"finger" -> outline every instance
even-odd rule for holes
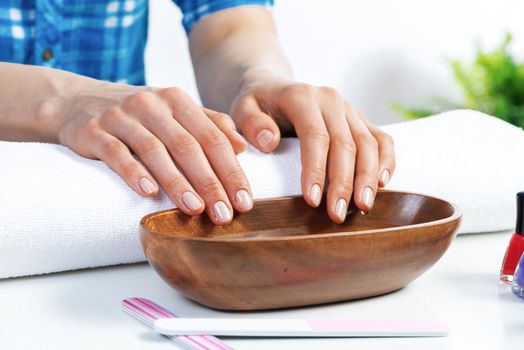
[[[364,212],[368,212],[373,207],[374,199],[376,195],[378,186],[378,170],[379,165],[378,150],[378,145],[377,141],[373,136],[365,124],[359,117],[357,113],[349,104],[345,103],[346,115],[351,132],[356,145],[357,153],[355,170],[354,193],[354,201],[357,207]]]
[[[211,220],[218,225],[224,225],[230,222],[233,216],[232,206],[222,185],[208,162],[202,149],[194,137],[173,118],[173,113],[168,103],[179,104],[184,112],[193,105],[188,97],[177,89],[164,89],[172,93],[167,93],[162,97],[150,93],[138,94],[126,101],[124,108],[134,114],[141,124],[160,141],[184,173],[204,202],[206,212]],[[201,119],[208,118],[206,116],[199,118],[193,118],[192,122],[196,123]],[[176,92],[179,101],[170,101]]]
[[[271,152],[278,146],[281,137],[279,128],[272,118],[261,110],[256,100],[252,97],[247,97],[237,104],[232,114],[233,119],[239,127],[243,134],[251,144],[261,151],[266,152]]]
[[[321,202],[325,178],[327,158],[330,141],[330,137],[326,128],[321,112],[317,103],[314,99],[306,95],[298,95],[294,98],[289,100],[283,108],[283,110],[289,120],[294,127],[300,141],[302,172],[301,178],[302,190],[305,199],[308,204],[313,207],[317,207]]]
[[[204,210],[204,203],[193,188],[176,167],[162,142],[137,121],[127,115],[119,108],[111,108],[102,116],[101,123],[103,128],[129,146],[144,164],[152,173],[170,198],[181,210],[190,215],[200,215]]]
[[[328,175],[327,206],[328,214],[334,222],[341,223],[345,220],[347,213],[349,204],[353,191],[353,186],[356,155],[356,147],[345,116],[345,111],[343,102],[337,92],[329,88],[324,88],[325,92],[323,97],[322,106],[322,112],[330,138],[330,145],[328,159]]]
[[[150,197],[155,196],[158,192],[158,186],[150,173],[146,170],[142,164],[133,157],[128,147],[115,137],[102,131],[100,135],[97,139],[93,149],[93,154],[105,163],[125,181],[128,185],[132,189],[142,196]]]
[[[392,137],[370,122],[367,119],[361,112],[358,112],[360,117],[364,120],[367,126],[371,133],[378,142],[379,156],[379,186],[384,187],[387,185],[393,174],[396,166],[396,161],[394,142]]]
[[[230,116],[224,113],[217,112],[208,108],[202,107],[203,112],[210,118],[213,122],[226,136],[230,142],[236,154],[244,152],[247,148],[247,144],[244,138],[237,132],[236,127]]]
[[[216,203],[213,208],[215,216],[222,217],[223,224],[232,220],[232,203],[235,209],[241,212],[249,211],[253,205],[252,192],[246,177],[227,138],[190,98],[176,90],[172,91],[166,90],[163,96],[170,106],[172,114],[181,127],[195,139],[205,157],[199,158],[208,162],[208,166],[212,173],[216,174],[217,180],[211,181],[210,177],[198,182],[204,191],[210,191],[215,194],[222,193],[227,193],[222,203]],[[177,157],[185,156],[178,151]],[[226,209],[230,212],[225,218]],[[192,156],[188,164],[194,161]],[[195,176],[200,176],[197,171]]]
[[[217,225],[224,225],[229,223],[233,217],[233,208],[230,202],[227,194],[223,186],[208,161],[202,148],[193,136],[186,131],[179,123],[170,116],[159,121],[146,124],[149,129],[165,144],[173,158],[205,202],[206,211],[210,219]]]

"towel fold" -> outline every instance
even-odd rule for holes
[[[59,145],[28,143],[0,142],[0,181],[2,188],[0,199],[0,278],[37,274],[91,267],[143,261],[144,257],[139,243],[138,226],[140,218],[148,213],[174,206],[162,192],[156,199],[144,199],[128,188],[125,183],[102,162],[86,159]],[[459,110],[420,120],[401,123],[383,127],[396,139],[397,169],[388,188],[435,195],[451,201],[460,207],[464,215],[461,232],[481,232],[507,229],[513,226],[515,214],[515,192],[524,189],[524,167],[521,162],[524,151],[524,131],[497,119],[477,112]],[[284,139],[276,153],[269,155],[261,153],[252,148],[238,157],[252,187],[255,198],[300,194],[300,156],[298,139]]]

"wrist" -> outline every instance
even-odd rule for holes
[[[61,143],[67,143],[64,137],[64,128],[69,122],[77,120],[99,116],[103,114],[108,108],[119,105],[128,97],[133,94],[150,88],[146,86],[134,86],[97,80],[82,76],[77,75],[73,75],[64,80],[65,84],[60,85],[47,103],[43,103],[40,109],[40,119],[39,123],[47,123],[47,127],[43,126],[48,132],[52,142]],[[63,90],[64,86],[73,86],[74,88]]]
[[[239,95],[244,93],[252,89],[257,86],[270,83],[271,84],[279,83],[284,84],[289,84],[294,80],[290,71],[284,70],[278,71],[278,70],[262,68],[258,67],[254,67],[245,70],[240,79],[239,84]]]
[[[45,142],[59,143],[59,132],[62,127],[72,115],[72,108],[76,97],[87,91],[95,90],[107,83],[71,73],[57,70],[51,70],[44,73],[45,77],[41,97],[36,99],[38,101],[35,106],[33,126],[38,139]]]

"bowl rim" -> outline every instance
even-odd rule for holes
[[[195,241],[210,242],[242,242],[265,241],[280,241],[327,238],[342,236],[355,236],[396,232],[449,223],[459,220],[459,226],[463,216],[461,210],[452,202],[439,197],[417,192],[394,190],[379,189],[378,192],[398,193],[403,194],[427,197],[441,201],[451,206],[453,210],[451,215],[442,219],[424,222],[423,223],[368,230],[362,230],[346,232],[333,232],[287,236],[255,237],[238,237],[228,238],[227,236],[205,237],[180,236],[171,234],[167,234],[150,228],[145,225],[145,222],[155,216],[168,212],[179,211],[179,208],[166,209],[158,211],[145,215],[140,221],[140,227],[141,231],[146,230],[148,233],[158,235],[171,240]],[[286,200],[291,198],[302,197],[302,195],[289,195],[287,196],[271,197],[258,199],[255,201],[282,200]]]

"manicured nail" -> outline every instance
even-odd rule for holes
[[[274,137],[274,135],[271,131],[267,129],[262,129],[258,134],[256,138],[258,144],[263,148],[265,148],[270,144]]]
[[[249,211],[253,206],[253,200],[251,195],[245,190],[240,190],[236,193],[235,197],[238,207],[243,211]]]
[[[389,170],[386,169],[382,171],[381,175],[381,179],[383,186],[386,186],[389,181],[390,177],[390,173]]]
[[[345,218],[347,213],[347,208],[346,201],[343,199],[339,199],[336,204],[335,212],[338,218],[342,221],[344,221]]]
[[[142,190],[147,194],[151,194],[155,192],[156,192],[157,188],[153,182],[147,178],[144,177],[139,180],[139,184]]]
[[[182,200],[186,207],[193,211],[199,209],[203,206],[202,205],[201,201],[191,192],[189,191],[185,191],[182,196]]]
[[[373,191],[371,187],[367,186],[369,187],[366,187],[362,190],[361,199],[364,204],[369,208],[367,209],[371,208],[372,202]]]
[[[310,193],[310,198],[315,206],[317,206],[320,204],[321,198],[321,190],[319,185],[317,184],[315,184],[311,186]]]
[[[220,223],[226,223],[232,220],[232,214],[230,210],[226,204],[222,201],[217,201],[214,205],[214,212],[215,216]]]

